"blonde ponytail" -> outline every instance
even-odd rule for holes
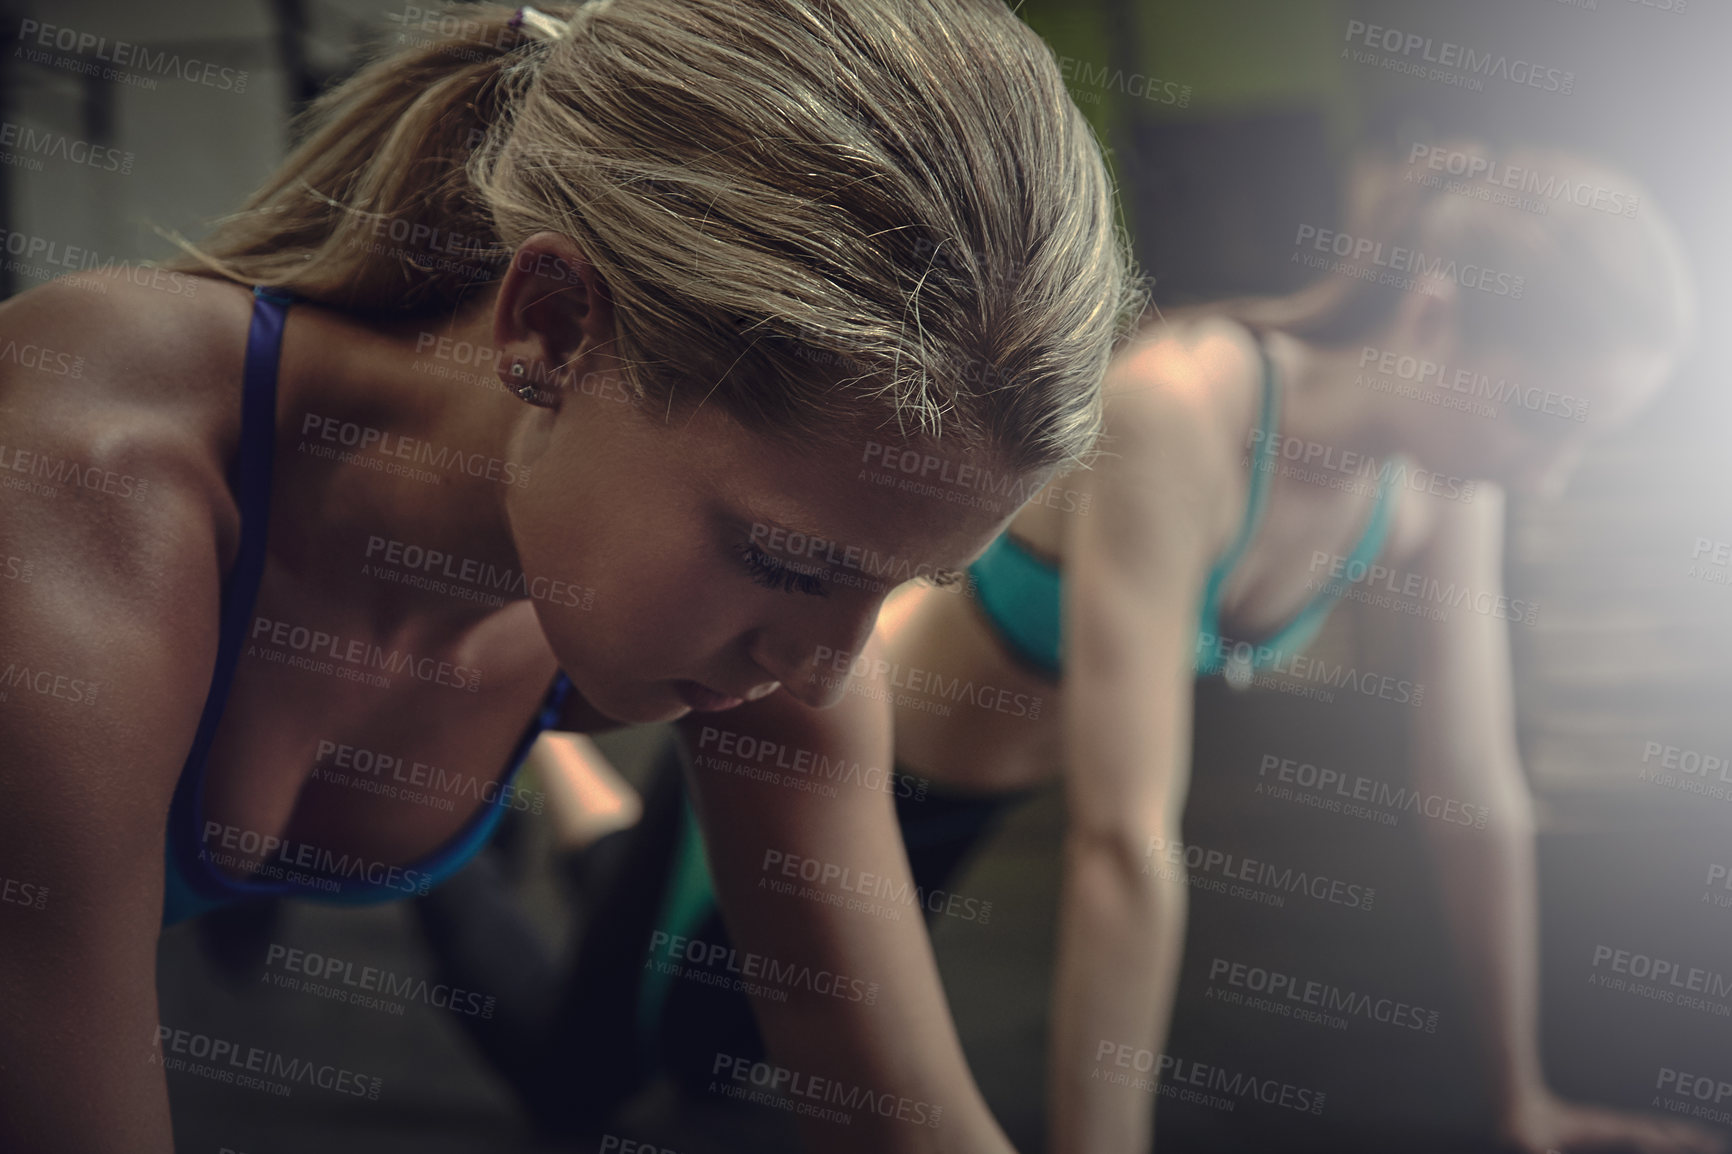
[[[461,34],[384,56],[323,97],[309,113],[310,133],[263,189],[183,262],[245,283],[274,285],[346,311],[401,315],[450,311],[498,276],[517,244],[542,229],[572,237],[610,287],[628,389],[656,412],[711,400],[757,431],[819,439],[863,427],[989,446],[1009,468],[1034,469],[1081,458],[1098,431],[1104,367],[1141,301],[1099,146],[1066,90],[1051,51],[998,0],[601,0],[581,8],[547,6],[559,26],[512,25],[512,9],[488,4],[452,10]]]

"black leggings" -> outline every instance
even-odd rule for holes
[[[755,1058],[765,1052],[746,996],[693,981],[673,980],[658,1022],[647,1038],[638,1036],[639,987],[684,822],[684,786],[680,748],[671,741],[652,772],[639,825],[597,843],[599,882],[572,959],[563,966],[513,898],[495,855],[486,852],[417,905],[443,981],[498,997],[494,1018],[459,1018],[495,1069],[512,1085],[537,1125],[554,1134],[593,1132],[660,1068],[689,1089],[706,1086],[717,1052]],[[967,857],[1025,792],[963,795],[898,790],[895,803],[915,882],[922,894],[945,887]],[[691,936],[721,947],[731,941],[715,910]]]

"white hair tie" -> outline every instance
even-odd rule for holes
[[[610,5],[611,0],[591,0],[578,8],[570,21],[564,21],[529,6],[520,7],[509,22],[510,27],[521,31],[539,41],[548,42],[557,40],[575,31],[579,24]]]

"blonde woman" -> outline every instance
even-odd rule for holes
[[[1285,676],[1339,598],[1396,603],[1379,613],[1392,657],[1372,692],[1424,686],[1405,770],[1414,789],[1478,806],[1486,821],[1417,823],[1432,853],[1502,1146],[1528,1154],[1617,1150],[1680,1154],[1719,1149],[1719,1141],[1693,1125],[1563,1102],[1548,1091],[1537,1046],[1537,918],[1530,801],[1515,745],[1507,630],[1533,613],[1503,592],[1503,490],[1555,491],[1591,444],[1624,425],[1657,394],[1682,355],[1693,325],[1693,300],[1677,239],[1647,197],[1635,219],[1557,202],[1542,216],[1455,194],[1427,180],[1423,163],[1363,163],[1340,240],[1297,226],[1295,253],[1334,268],[1296,297],[1231,305],[1149,327],[1111,369],[1104,463],[1068,482],[1093,499],[1085,517],[1033,502],[973,568],[974,601],[914,592],[886,613],[885,644],[898,661],[972,678],[997,677],[1015,691],[1062,693],[1062,710],[1037,733],[961,710],[946,724],[917,709],[897,709],[897,756],[912,771],[973,791],[1027,786],[1063,771],[1069,816],[1049,1057],[1052,1148],[1058,1154],[1129,1154],[1149,1148],[1149,1096],[1091,1076],[1102,1040],[1160,1051],[1170,1022],[1187,910],[1186,870],[1163,848],[1180,844],[1189,775],[1192,678],[1220,674],[1238,685]],[[1595,187],[1638,193],[1631,178],[1552,151],[1498,155],[1468,143],[1457,150]],[[1441,622],[1425,612],[1424,581],[1473,593]]]
[[[1296,227],[1294,257],[1330,271],[1290,298],[1244,301],[1149,323],[1108,373],[1108,422],[1099,462],[1031,501],[970,570],[972,595],[910,587],[885,606],[871,659],[839,652],[816,673],[820,684],[896,701],[895,764],[926,797],[895,797],[920,893],[940,892],[1010,800],[1062,774],[1069,813],[1049,1056],[1051,1148],[1062,1154],[1137,1154],[1150,1148],[1150,1094],[1097,1075],[1102,1044],[1160,1053],[1171,1017],[1188,908],[1181,822],[1190,773],[1193,679],[1224,674],[1235,685],[1291,679],[1304,648],[1341,597],[1392,602],[1381,631],[1397,657],[1355,691],[1421,703],[1412,715],[1411,788],[1471,804],[1470,820],[1420,822],[1433,854],[1503,1147],[1529,1154],[1614,1150],[1682,1154],[1720,1148],[1695,1125],[1563,1102],[1548,1089],[1537,1051],[1537,928],[1531,806],[1515,748],[1507,628],[1533,611],[1502,591],[1503,489],[1554,489],[1592,442],[1626,424],[1669,378],[1693,327],[1693,298],[1674,233],[1628,176],[1544,150],[1495,159],[1619,196],[1629,215],[1557,201],[1544,216],[1454,193],[1429,177],[1427,162],[1361,164],[1343,228]],[[694,986],[640,1015],[675,1069],[694,1074],[695,1057],[751,1032],[743,1007]],[[660,939],[726,940],[703,908],[701,877],[664,901]],[[990,687],[998,708],[933,708],[942,686]],[[1412,589],[1469,590],[1471,600],[1438,622]],[[838,717],[822,748],[845,763],[870,746]],[[1052,702],[1037,717],[1016,702]]]
[[[425,893],[476,851],[511,801],[511,773],[543,726],[582,731],[797,698],[804,709],[834,702],[808,678],[818,650],[861,643],[888,589],[856,586],[809,598],[761,530],[796,528],[942,567],[962,565],[1002,528],[1003,515],[930,508],[859,483],[851,463],[868,439],[973,459],[1037,479],[1087,450],[1099,424],[1100,385],[1129,286],[1102,159],[1045,46],[996,0],[606,0],[580,8],[463,8],[435,38],[382,57],[319,101],[301,144],[249,203],[176,266],[175,291],[56,282],[0,307],[0,336],[76,356],[0,363],[0,439],[10,472],[0,503],[0,542],[30,570],[0,595],[0,876],[33,901],[0,903],[0,1148],[165,1154],[172,1144],[164,1070],[210,1022],[158,1022],[152,971],[160,926],[227,903],[284,895],[369,903]],[[764,947],[837,966],[837,955],[898,975],[877,1009],[799,998],[765,1021],[781,1052],[804,1071],[943,1103],[941,1128],[869,1117],[844,1130],[815,1123],[826,1151],[1008,1150],[967,1075],[919,927],[886,931],[818,912]],[[898,856],[893,822],[870,805],[763,804],[724,778],[696,782],[724,894],[756,865],[740,839]],[[391,766],[421,774],[419,790],[376,788]],[[851,723],[889,732],[855,701]]]

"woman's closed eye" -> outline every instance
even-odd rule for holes
[[[750,542],[740,546],[739,553],[754,582],[762,586],[790,593],[797,592],[812,596],[823,597],[829,596],[826,584],[821,578],[774,557]]]

